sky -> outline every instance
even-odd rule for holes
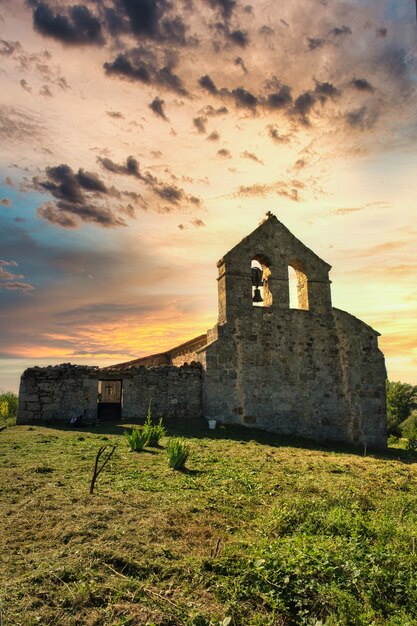
[[[48,0],[0,0],[0,388],[17,390],[21,373],[26,367],[67,362],[103,366],[166,350],[213,328],[217,318],[217,260],[256,227],[268,210],[331,266],[333,305],[358,317],[380,332],[379,344],[385,355],[389,379],[417,384],[417,255],[416,251],[417,149],[417,32],[415,0],[252,0],[90,0],[78,3]]]

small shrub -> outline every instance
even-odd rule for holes
[[[183,467],[189,455],[189,446],[183,438],[173,438],[168,441],[167,449],[169,466],[174,469],[179,469]]]
[[[400,426],[401,431],[403,436],[407,438],[407,450],[417,450],[417,412],[415,409],[411,414],[406,420],[404,420]]]
[[[161,438],[166,435],[166,430],[163,425],[162,420],[162,416],[159,420],[158,424],[154,424],[152,420],[151,405],[150,401],[149,405],[146,419],[143,427],[143,431],[146,435],[147,445],[152,446],[157,446]]]
[[[0,423],[8,425],[14,424],[16,419],[17,413],[18,403],[18,399],[17,395],[13,392],[9,391],[5,391],[0,389]]]
[[[134,426],[131,433],[124,431],[124,435],[129,446],[132,451],[141,451],[147,442],[147,434],[142,430]]]

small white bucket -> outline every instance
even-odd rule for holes
[[[216,427],[217,421],[213,419],[209,419],[208,422],[209,429],[213,429],[212,430],[216,429]]]

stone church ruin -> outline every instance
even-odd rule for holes
[[[269,212],[266,219],[218,262],[218,323],[208,332],[169,351],[105,368],[65,365],[26,369],[21,379],[18,416],[18,424],[42,420],[67,420],[82,413],[89,419],[133,418],[145,415],[151,398],[155,414],[177,418],[202,417],[229,424],[242,424],[277,433],[384,448],[386,443],[385,363],[377,341],[379,333],[347,312],[332,307],[329,274],[331,267],[301,242]],[[290,302],[289,271],[295,273],[298,304]]]

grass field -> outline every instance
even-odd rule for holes
[[[123,434],[126,424],[111,424],[69,431],[66,427],[12,426],[0,431],[0,571],[3,626],[57,625],[119,626],[123,625],[174,626],[252,626],[309,624],[313,626],[360,625],[412,626],[417,622],[417,455],[393,448],[385,455],[366,454],[337,446],[321,447],[310,443],[236,427],[225,427],[209,432],[205,422],[190,420],[182,425],[167,423],[168,434],[186,436],[191,447],[186,472],[168,468],[165,437],[160,448],[148,448],[139,453],[129,452]],[[89,496],[89,484],[98,447],[117,444],[116,453],[99,478],[96,492]]]

